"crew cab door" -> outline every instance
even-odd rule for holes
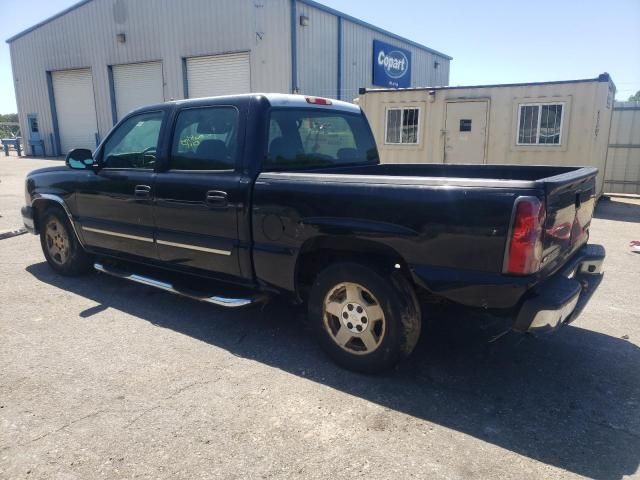
[[[239,143],[240,113],[236,107],[225,105],[210,105],[199,107],[181,109],[175,117],[168,164],[164,170],[157,175],[155,186],[155,202],[156,240],[159,259],[171,263],[173,267],[189,270],[199,270],[226,279],[240,276],[239,256],[247,251],[248,246],[241,246],[238,241],[238,212],[244,209],[250,184],[243,176],[238,167],[240,155]]]
[[[84,242],[94,249],[117,254],[121,253],[148,258],[156,259],[156,251],[154,241],[154,226],[152,205],[157,148],[163,124],[164,112],[154,111],[132,115],[113,130],[97,155],[102,168],[96,173],[90,172],[78,191],[77,200],[78,220]]]

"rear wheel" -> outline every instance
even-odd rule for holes
[[[60,274],[70,276],[78,275],[89,272],[92,268],[92,259],[84,250],[78,240],[66,214],[59,207],[50,207],[42,214],[40,225],[40,236],[41,244],[46,260],[53,270]]]
[[[380,372],[393,366],[412,352],[419,338],[421,322],[419,305],[412,286],[398,271],[387,276],[369,267],[355,263],[345,262],[331,265],[317,276],[312,287],[309,303],[309,317],[323,348],[333,360],[345,368],[366,373]]]

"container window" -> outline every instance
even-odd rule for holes
[[[386,113],[386,125],[385,144],[419,144],[419,132],[420,108],[389,108]]]
[[[538,104],[523,104],[519,105],[519,109],[517,139],[517,145],[560,145],[561,141],[564,107],[563,103],[542,103]]]
[[[460,132],[471,132],[472,128],[472,120],[470,119],[461,119],[460,122]]]

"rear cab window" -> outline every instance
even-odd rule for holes
[[[315,168],[361,164],[377,163],[378,155],[374,139],[364,116],[335,110],[305,109],[273,109],[270,114],[267,152],[264,170],[270,171]]]

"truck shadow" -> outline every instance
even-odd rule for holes
[[[636,473],[640,457],[640,348],[627,341],[576,327],[567,327],[556,335],[539,339],[508,335],[493,343],[487,343],[494,331],[478,328],[468,312],[436,312],[438,328],[429,328],[411,359],[394,371],[379,377],[362,376],[338,368],[323,355],[305,329],[300,327],[301,314],[282,302],[276,302],[265,307],[231,312],[99,274],[78,278],[65,278],[55,275],[44,262],[27,267],[27,271],[41,281],[99,303],[80,314],[81,321],[87,321],[106,308],[112,308],[227,350],[237,356],[255,360],[400,412],[459,431],[538,461],[594,479],[617,479]]]
[[[597,219],[611,220],[623,222],[640,223],[640,202],[636,199],[617,197],[603,197],[597,204],[593,217]]]

